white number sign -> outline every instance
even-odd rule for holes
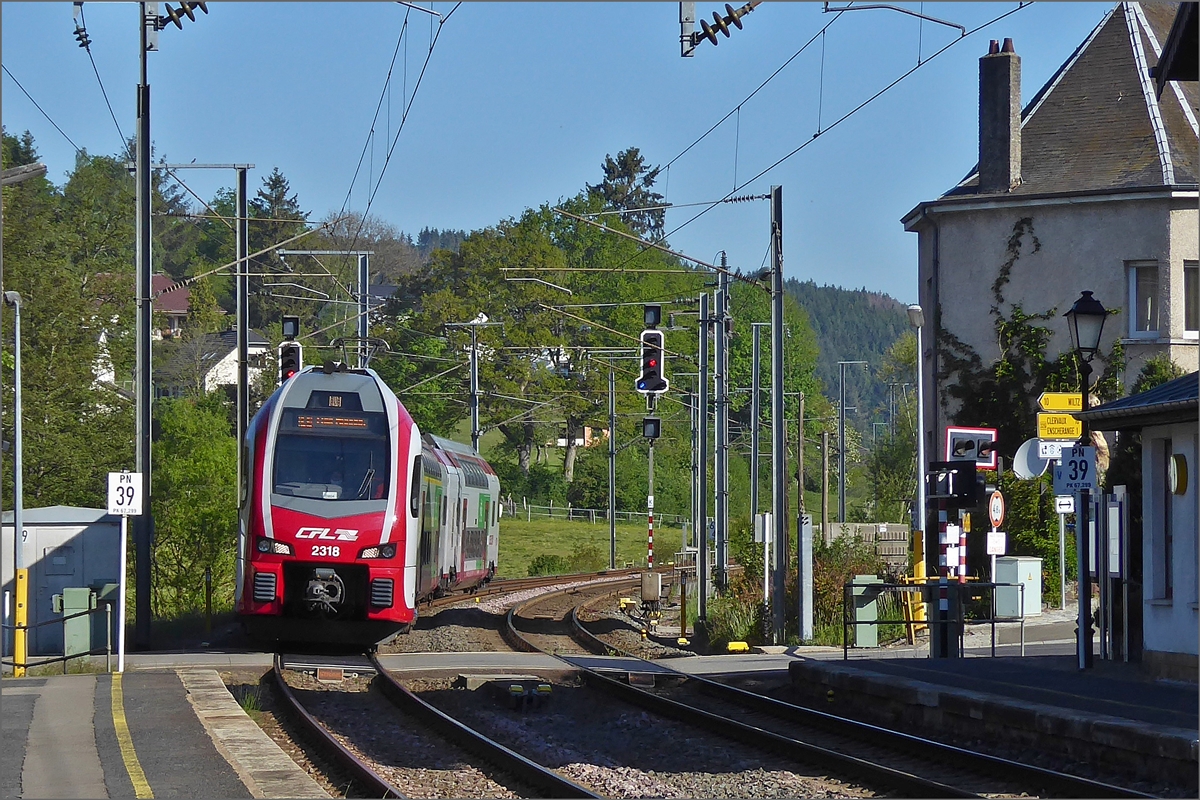
[[[1054,490],[1056,495],[1072,495],[1082,490],[1096,491],[1096,459],[1095,448],[1090,446],[1074,446],[1063,449],[1060,463],[1054,468]]]
[[[142,473],[110,472],[108,476],[108,492],[107,501],[109,514],[125,516],[137,516],[142,514]]]

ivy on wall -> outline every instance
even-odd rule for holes
[[[1041,248],[1032,216],[1016,220],[1006,243],[1004,259],[991,286],[992,303],[989,309],[1000,357],[994,362],[986,365],[976,350],[943,327],[940,306],[937,310],[938,380],[940,406],[948,411],[952,400],[958,405],[950,416],[955,425],[993,427],[998,430],[998,453],[1009,461],[1023,442],[1037,434],[1038,396],[1045,391],[1079,391],[1081,375],[1075,352],[1065,352],[1051,358],[1046,352],[1054,333],[1067,325],[1056,306],[1042,311],[1028,311],[1021,303],[1009,302],[1004,293],[1020,260],[1036,254]],[[986,473],[989,483],[998,483],[1008,502],[1007,527],[1010,554],[1041,556],[1047,600],[1052,602],[1058,593],[1058,522],[1053,507],[1053,492],[1049,475],[1023,481],[1009,471],[997,481],[996,473]],[[1109,352],[1096,355],[1100,363],[1093,366],[1092,401],[1106,401],[1121,396],[1124,353],[1118,340]],[[1065,563],[1068,578],[1074,578],[1074,542],[1068,536]]]
[[[993,302],[989,309],[1001,358],[985,365],[976,350],[946,329],[941,321],[941,307],[937,308],[938,379],[940,404],[945,411],[957,400],[952,417],[955,425],[996,427],[998,431],[998,453],[1010,459],[1022,442],[1036,434],[1037,397],[1044,391],[1079,391],[1080,382],[1079,362],[1074,352],[1061,353],[1052,358],[1047,355],[1047,347],[1056,330],[1049,324],[1066,327],[1056,306],[1040,312],[1030,312],[1020,303],[1008,302],[1004,292],[1020,259],[1037,253],[1041,248],[1032,216],[1016,220],[1006,244],[1005,257],[991,286]],[[1118,340],[1107,354],[1097,354],[1103,369],[1094,368],[1092,393],[1102,402],[1122,395],[1120,376],[1124,366],[1124,352]]]

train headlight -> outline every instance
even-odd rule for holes
[[[289,544],[276,540],[261,537],[257,539],[256,546],[257,551],[264,554],[271,553],[282,555],[289,555],[293,554],[292,548]]]
[[[392,543],[388,543],[382,545],[369,547],[362,550],[358,556],[362,559],[389,559],[394,557],[396,553],[396,546]]]

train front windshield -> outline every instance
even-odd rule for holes
[[[301,410],[285,409],[277,437],[274,458],[274,493],[330,501],[385,499],[390,465],[387,414],[370,412],[331,414]]]

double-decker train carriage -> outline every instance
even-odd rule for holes
[[[249,633],[261,639],[373,644],[407,628],[415,621],[419,602],[442,592],[472,589],[494,576],[498,545],[498,480],[492,468],[468,446],[422,434],[402,403],[373,370],[332,365],[306,369],[289,379],[269,398],[251,422],[245,440],[238,545],[237,609]]]

